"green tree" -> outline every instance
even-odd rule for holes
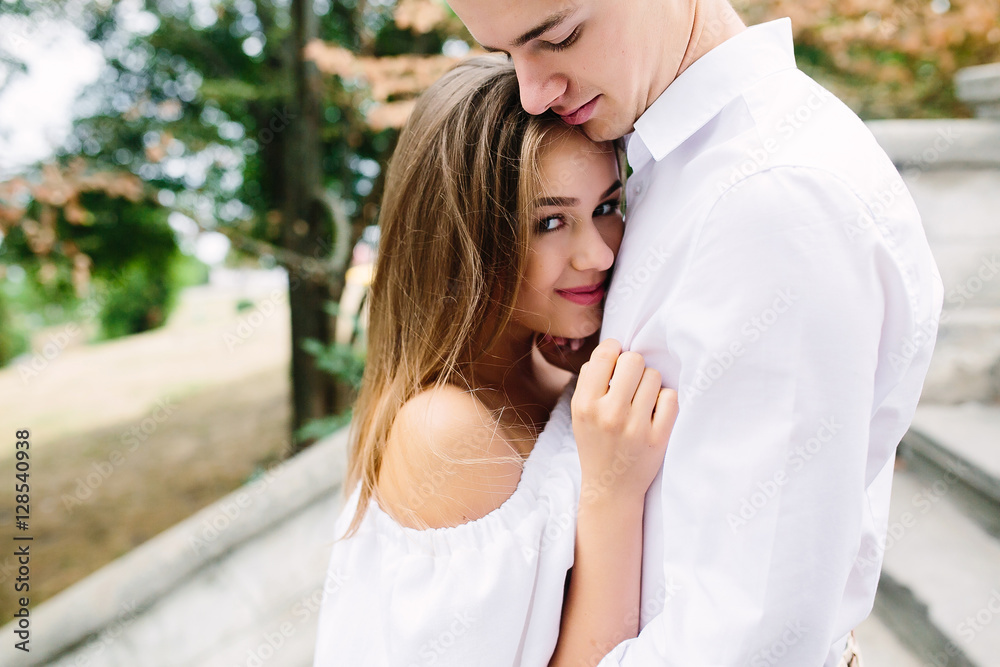
[[[129,290],[105,302],[125,331],[162,322],[171,296],[143,285],[175,251],[162,233],[167,212],[185,214],[201,227],[229,235],[241,260],[283,266],[290,272],[293,339],[294,427],[344,408],[351,395],[349,386],[336,386],[302,345],[310,338],[322,347],[331,345],[331,325],[324,305],[339,298],[350,248],[365,226],[375,221],[381,186],[381,165],[387,161],[410,99],[431,81],[449,60],[439,58],[446,39],[465,30],[437,1],[403,0],[397,4],[370,4],[360,0],[218,0],[211,2],[148,0],[144,3],[66,2],[56,6],[40,0],[18,0],[3,7],[34,20],[62,16],[71,18],[101,49],[108,65],[98,82],[84,93],[80,106],[87,110],[49,171],[35,169],[16,184],[0,184],[0,225],[11,246],[23,249],[3,260],[38,265],[28,271],[30,281],[42,283],[54,272],[65,299],[82,298],[80,286],[106,273],[123,279]],[[321,77],[305,46],[322,54],[337,49],[350,55],[351,70]],[[34,247],[24,224],[42,211],[54,211],[56,225],[41,232],[53,242]],[[106,187],[77,188],[73,183],[104,174],[138,185],[138,196],[123,196],[110,176]],[[141,259],[116,253],[115,232],[140,233],[146,241],[134,245]],[[124,307],[140,298],[161,300],[141,316]],[[69,198],[45,197],[59,179],[71,183]],[[430,68],[421,65],[423,55],[437,56]]]

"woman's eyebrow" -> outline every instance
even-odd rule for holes
[[[617,190],[623,186],[620,180],[616,180],[601,196],[600,198],[603,199],[607,197]]]
[[[554,206],[574,206],[579,204],[579,199],[570,197],[544,197],[536,199],[535,203],[535,207]],[[616,180],[610,187],[603,192],[599,198],[603,199],[607,197],[617,190],[621,188],[621,180]]]

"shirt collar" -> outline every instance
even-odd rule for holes
[[[628,161],[635,171],[651,157],[658,161],[670,153],[720,112],[723,107],[760,79],[777,72],[796,67],[792,41],[791,19],[783,18],[748,28],[709,51],[683,71],[635,122],[635,131],[628,143]]]

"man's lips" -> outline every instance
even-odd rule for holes
[[[557,289],[556,291],[559,295],[568,300],[579,305],[589,306],[599,304],[604,297],[605,293],[603,282],[591,285],[565,289]]]
[[[596,106],[599,96],[597,96],[585,104],[573,111],[567,114],[559,114],[562,119],[567,123],[571,125],[580,125],[590,119]]]

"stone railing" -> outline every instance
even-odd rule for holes
[[[925,229],[944,282],[945,297],[935,356],[924,389],[924,401],[954,403],[969,401],[993,402],[1000,399],[1000,63],[964,69],[955,77],[958,96],[975,109],[977,118],[957,120],[889,120],[868,122],[869,128],[899,168],[921,212]]]

